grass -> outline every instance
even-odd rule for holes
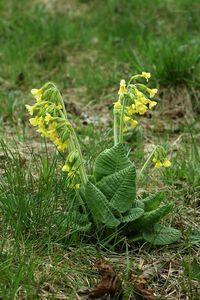
[[[199,109],[199,80],[200,76],[199,61],[200,48],[199,39],[199,1],[184,0],[168,1],[120,1],[116,0],[102,1],[61,1],[56,5],[50,1],[6,1],[0,0],[0,19],[1,43],[0,56],[1,64],[0,121],[1,125],[0,170],[0,299],[53,299],[78,299],[77,293],[79,289],[93,287],[99,278],[94,265],[94,260],[105,257],[113,264],[122,279],[125,292],[125,299],[131,299],[134,288],[127,275],[130,272],[141,273],[145,270],[150,273],[147,280],[149,285],[154,291],[158,299],[198,299],[199,295],[198,280],[192,278],[192,272],[186,271],[185,265],[192,266],[193,257],[199,258],[199,235],[194,232],[200,227],[199,204],[200,160],[198,115]],[[72,220],[80,219],[80,214],[67,213],[80,206],[74,200],[74,195],[65,188],[65,176],[60,172],[63,160],[49,143],[45,144],[29,127],[24,105],[31,102],[29,90],[34,87],[40,87],[45,81],[52,80],[59,85],[77,128],[84,154],[88,162],[88,171],[92,168],[94,157],[104,149],[112,144],[111,115],[112,104],[116,97],[117,84],[121,77],[128,78],[132,74],[143,70],[152,72],[153,84],[159,86],[158,108],[150,115],[143,118],[141,127],[127,133],[126,140],[133,150],[131,156],[140,170],[154,144],[168,142],[171,146],[172,167],[162,172],[154,171],[150,165],[149,171],[138,184],[138,198],[157,190],[164,190],[167,200],[173,200],[175,204],[174,212],[163,222],[180,229],[183,233],[183,238],[178,243],[165,247],[151,247],[147,244],[131,243],[127,246],[127,242],[114,239],[113,245],[109,244],[109,238],[102,240],[99,233],[91,237],[82,229],[68,226]],[[78,109],[73,116],[74,104]]]

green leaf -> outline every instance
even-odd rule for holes
[[[131,224],[134,230],[136,227],[138,230],[141,229],[148,229],[148,228],[153,226],[156,222],[157,223],[166,215],[171,211],[173,207],[173,202],[166,204],[161,207],[160,207],[155,210],[149,212],[145,212],[143,216],[133,224]],[[131,229],[130,226],[129,229]]]
[[[164,194],[160,192],[159,192],[157,193],[156,193],[147,197],[148,198],[143,199],[142,202],[143,202],[145,211],[150,211],[154,210],[159,207],[160,204],[164,196]]]
[[[127,214],[120,219],[121,223],[127,223],[133,221],[134,221],[139,218],[144,214],[144,210],[140,208],[132,208]]]
[[[85,195],[85,199],[88,206],[94,218],[95,218],[103,223],[105,223],[107,227],[111,227],[110,228],[118,226],[120,223],[114,216],[111,211],[109,205],[109,203],[104,194],[96,187],[90,182],[88,182],[86,188]]]
[[[191,233],[189,237],[189,242],[190,240],[191,244],[195,245],[200,246],[200,227],[198,228]]]
[[[200,282],[200,265],[195,258],[194,258],[192,262],[184,262],[185,272],[188,277],[194,280],[198,280],[196,281]]]
[[[154,245],[165,245],[173,243],[180,239],[182,235],[180,231],[176,229],[171,227],[167,227],[157,224],[152,231],[147,231],[143,233],[143,238],[148,242]]]
[[[73,227],[71,227],[73,231],[79,231],[77,232],[81,231],[85,232],[91,229],[92,225],[92,223],[87,223],[89,224],[81,225],[75,224],[71,226]]]
[[[117,144],[117,145],[109,149],[107,149],[100,153],[100,154],[97,158],[94,165],[94,175],[97,181],[98,181],[105,176],[107,176],[124,169],[131,165],[132,165],[132,163],[128,158],[125,150],[123,145],[121,144]]]
[[[144,205],[142,201],[140,200],[135,200],[134,206],[137,207],[142,208],[144,211]]]
[[[125,212],[131,208],[135,199],[136,191],[135,177],[136,177],[135,169],[134,165],[131,164],[130,166],[120,171],[113,174],[107,176],[102,179],[97,184],[97,186],[110,202],[110,205],[121,213]]]

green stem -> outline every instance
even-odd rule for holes
[[[71,147],[70,151],[76,149],[78,152],[80,162],[79,171],[80,178],[83,185],[85,185],[87,182],[87,177],[86,170],[85,170],[83,158],[79,142],[75,131],[73,127],[74,126],[71,126],[71,130],[72,136],[70,134],[70,147]],[[62,97],[59,91],[59,96],[61,103],[63,111],[64,116],[69,123],[67,116],[67,112],[66,111],[64,102]]]
[[[87,176],[86,171],[84,166],[84,162],[80,146],[76,133],[73,127],[71,127],[72,132],[74,140],[76,150],[78,151],[80,161],[79,172],[81,180],[84,185],[87,183]]]
[[[124,96],[123,97],[123,102],[121,114],[120,118],[120,122],[119,135],[119,143],[123,143],[123,133],[124,119],[124,115],[126,100]]]
[[[62,107],[63,113],[66,120],[68,120],[67,113],[64,102],[59,90],[58,91],[60,100]],[[76,149],[75,148],[75,147],[73,139],[70,134],[69,152],[70,150],[70,152]]]
[[[156,146],[151,153],[143,166],[138,176],[138,182],[140,180],[144,171],[148,165],[150,160],[151,160],[154,154],[158,147],[159,146]]]
[[[117,115],[118,114],[114,113],[114,145],[117,145],[118,143],[118,128]]]

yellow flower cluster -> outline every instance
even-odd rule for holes
[[[121,80],[119,90],[118,92],[119,98],[114,104],[114,114],[120,115],[124,105],[124,131],[126,131],[126,123],[127,123],[134,127],[138,125],[138,121],[134,119],[133,115],[144,115],[147,111],[147,110],[151,109],[157,105],[156,101],[151,100],[155,95],[157,93],[157,89],[150,89],[144,84],[137,82],[144,78],[147,82],[151,76],[151,74],[146,72],[142,72],[141,74],[138,74],[132,77],[131,78],[128,84],[126,84],[125,80]],[[134,81],[134,83],[131,82]]]
[[[60,95],[55,85],[51,83],[45,85],[40,89],[32,89],[31,92],[33,94],[36,101],[34,105],[25,105],[31,117],[29,121],[32,126],[37,127],[37,131],[44,137],[48,138],[54,143],[58,150],[62,152],[69,148],[69,139],[70,141],[72,127],[66,116],[63,112],[63,107],[61,102]],[[79,160],[76,152],[76,164],[71,160],[75,158],[73,151],[68,154],[72,157],[68,157],[69,162],[64,165],[62,169],[63,171],[68,173],[67,176],[67,186],[70,188],[79,188],[79,184],[77,182],[77,167]]]
[[[60,104],[58,99],[53,99],[53,102],[48,99],[43,99],[43,95],[45,92],[45,89],[41,88],[42,89],[32,89],[31,92],[34,96],[37,102],[32,106],[26,105],[27,110],[32,117],[29,120],[31,125],[38,127],[37,131],[43,136],[49,138],[56,146],[58,150],[63,151],[68,147],[68,142],[70,131],[71,124],[63,117],[62,108]],[[49,96],[51,95],[49,92]],[[52,84],[51,87],[52,90]],[[56,87],[53,88],[56,89]]]
[[[155,165],[155,168],[160,169],[164,167],[165,168],[167,168],[171,166],[171,162],[170,161],[167,157],[167,147],[168,149],[167,145],[161,146],[162,145],[158,146],[154,154],[153,160],[152,160]]]
[[[162,161],[159,159],[154,158],[153,161],[155,164],[155,168],[159,169],[163,168],[161,167],[167,168],[171,166],[171,164],[170,160],[166,159],[165,159]]]
[[[67,187],[72,188],[78,189],[80,186],[80,184],[76,182],[78,181],[76,180],[75,180],[77,176],[77,171],[79,168],[79,158],[77,150],[72,150],[67,157],[65,164],[62,169],[62,171],[67,173]]]

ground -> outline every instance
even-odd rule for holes
[[[157,299],[199,299],[200,289],[199,285],[200,205],[200,130],[199,115],[200,111],[199,24],[199,14],[200,4],[198,0],[133,1],[117,0],[100,1],[94,0],[61,0],[7,1],[0,0],[1,47],[0,52],[1,65],[0,86],[0,135],[1,139],[0,158],[0,299],[85,299],[79,292],[93,287],[101,279],[94,261],[104,258],[114,268],[122,283],[124,294],[122,299],[143,299],[139,296],[132,274],[137,275],[145,280],[146,286]],[[116,101],[119,81],[142,71],[148,71],[152,73],[151,87],[158,87],[157,106],[153,111],[140,118],[140,126],[128,131],[124,140],[131,146],[131,157],[134,161],[139,172],[154,146],[159,143],[167,143],[170,147],[169,153],[172,163],[171,167],[163,171],[159,171],[150,166],[147,173],[137,184],[139,198],[155,191],[162,190],[165,194],[166,199],[175,202],[173,211],[163,222],[182,230],[182,238],[174,244],[161,247],[153,247],[146,243],[132,243],[125,239],[111,244],[106,240],[95,240],[76,231],[72,231],[55,221],[60,211],[67,211],[69,207],[70,192],[66,190],[65,179],[61,171],[63,160],[50,142],[44,142],[30,125],[24,105],[32,103],[31,89],[42,85],[47,81],[52,81],[57,84],[64,98],[69,115],[76,127],[87,164],[88,172],[92,167],[94,159],[103,149],[112,145],[112,103]]]

